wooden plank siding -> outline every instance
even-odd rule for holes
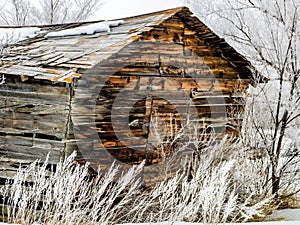
[[[70,113],[69,109],[70,105],[70,87],[50,84],[51,86],[43,84],[22,82],[14,77],[13,80],[7,75],[7,82],[0,86],[0,142],[0,156],[1,154],[0,178],[9,177],[15,173],[18,168],[19,163],[27,165],[37,159],[45,160],[48,153],[51,152],[49,162],[54,164],[59,161],[61,157],[64,157],[64,153],[69,117]]]
[[[168,146],[168,140],[190,121],[200,123],[199,132],[209,127],[215,130],[215,136],[220,139],[226,134],[237,135],[244,107],[243,95],[251,81],[252,74],[249,68],[250,64],[221,38],[216,35],[187,9],[183,7],[135,17],[125,18],[123,25],[111,28],[111,32],[105,32],[86,35],[46,38],[42,35],[36,38],[30,39],[9,47],[9,52],[1,55],[0,73],[6,77],[6,83],[0,86],[0,179],[13,175],[21,162],[24,166],[38,158],[44,158],[51,151],[50,162],[54,164],[62,157],[70,155],[75,149],[78,153],[77,161],[90,162],[92,166],[101,165],[105,170],[116,159],[128,166],[146,161],[146,165],[156,165],[144,178],[149,181],[159,181],[159,163],[166,157],[172,155],[172,146]],[[76,27],[86,23],[79,23],[42,28],[46,33],[52,30]],[[158,126],[159,132],[164,139],[160,146],[152,129],[153,124]],[[136,126],[131,125],[137,120]]]
[[[81,107],[78,113],[72,113],[72,119],[77,124],[85,124],[88,128],[82,131],[84,137],[81,144],[80,149],[84,156],[92,156],[85,160],[96,164],[100,157],[103,168],[111,165],[112,157],[126,164],[138,164],[145,160],[147,165],[157,164],[162,161],[164,156],[171,154],[170,149],[165,148],[166,152],[162,153],[158,147],[155,139],[149,130],[149,123],[153,123],[157,118],[164,122],[165,132],[170,132],[171,127],[178,130],[185,125],[188,118],[206,127],[213,126],[216,137],[221,138],[226,134],[237,134],[239,127],[235,126],[241,122],[241,117],[233,117],[230,113],[235,111],[242,112],[244,107],[242,96],[250,82],[249,78],[241,75],[239,71],[226,60],[219,56],[215,49],[208,45],[176,15],[149,30],[142,33],[138,40],[128,45],[106,60],[93,68],[93,70],[84,74],[84,81],[90,85],[85,84],[81,89],[79,84],[76,100],[72,105],[73,109]],[[87,101],[87,96],[93,96],[96,100],[95,114],[91,113],[95,101]],[[135,128],[127,125],[138,119],[141,124]],[[96,131],[101,141],[91,144]],[[189,109],[193,109],[197,115],[189,115]],[[110,154],[103,154],[103,149],[108,152]],[[169,120],[171,113],[173,122]],[[100,93],[95,98],[95,93]],[[95,116],[91,121],[90,116]],[[112,113],[112,109],[118,114]]]

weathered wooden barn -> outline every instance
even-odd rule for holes
[[[147,166],[160,162],[162,155],[158,153],[157,141],[159,133],[167,141],[190,121],[198,121],[202,128],[209,128],[214,130],[213,134],[218,137],[238,132],[243,106],[241,95],[251,82],[252,75],[249,62],[221,38],[215,34],[186,8],[183,7],[124,19],[123,22],[102,22],[110,25],[110,31],[99,30],[88,34],[62,35],[58,31],[66,31],[94,24],[94,22],[47,26],[41,27],[42,32],[37,36],[8,47],[1,57],[0,74],[5,76],[6,81],[0,88],[0,177],[4,178],[13,175],[21,162],[25,165],[38,158],[44,159],[51,150],[50,162],[55,163],[61,157],[68,155],[77,149],[79,159],[106,166],[116,159],[125,164],[138,164],[145,158]],[[156,126],[156,131],[150,131]],[[165,156],[171,153],[164,152]]]

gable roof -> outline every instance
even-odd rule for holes
[[[133,42],[139,39],[142,34],[151,30],[169,18],[176,15],[189,27],[196,32],[198,37],[205,41],[209,45],[214,48],[218,55],[229,62],[233,67],[241,73],[242,78],[251,78],[252,74],[250,68],[250,63],[234,49],[229,45],[224,40],[214,33],[185,7],[176,8],[144,15],[131,17],[123,19],[124,23],[114,24],[112,20],[107,22],[112,25],[109,32],[104,31],[86,35],[69,35],[61,37],[53,35],[49,35],[50,32],[85,26],[104,21],[63,24],[62,25],[40,26],[42,31],[38,36],[20,42],[12,46],[10,46],[6,54],[3,54],[1,59],[3,65],[0,69],[0,73],[19,76],[23,79],[30,77],[34,79],[47,80],[55,83],[59,82],[70,83],[74,80],[72,79],[81,77],[81,69],[88,69],[118,52],[124,47]]]

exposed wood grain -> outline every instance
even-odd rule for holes
[[[99,164],[107,169],[115,158],[127,164],[137,164],[146,159],[146,165],[157,164],[163,162],[163,154],[171,156],[173,147],[166,143],[168,139],[188,122],[199,123],[199,134],[206,128],[215,129],[214,137],[220,139],[226,134],[237,135],[244,108],[243,93],[250,83],[251,73],[248,67],[249,63],[222,39],[216,35],[206,26],[189,12],[187,8],[177,9],[125,19],[124,25],[112,28],[111,32],[55,38],[32,40],[21,45],[12,47],[10,53],[3,55],[2,60],[7,65],[0,68],[0,74],[4,74],[7,82],[0,86],[0,150],[1,160],[0,177],[8,176],[14,173],[19,163],[28,163],[37,158],[44,158],[51,149],[52,153],[51,162],[55,163],[62,156],[69,155],[75,150],[79,153],[78,160],[88,161],[94,166]],[[153,166],[145,175],[145,180],[154,182],[162,179],[160,170]],[[154,123],[158,123],[159,131],[163,139],[160,146],[151,128]],[[178,163],[174,163],[174,172]]]

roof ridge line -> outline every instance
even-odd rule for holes
[[[33,25],[35,24],[29,25],[16,25],[18,26],[10,25],[0,25],[0,28],[6,28],[4,29],[15,28],[30,28],[34,27],[43,28],[48,28],[53,27],[77,25],[80,26],[85,24],[89,24],[102,22],[106,22],[119,20],[123,20],[127,19],[136,18],[144,16],[158,14],[164,12],[173,11],[172,15],[180,11],[185,8],[189,8],[185,6],[180,6],[182,7],[178,7],[162,10],[161,10],[149,13],[146,13],[138,15],[125,17],[121,18],[111,19],[106,19],[108,20],[103,19],[87,21],[77,22],[73,22],[53,24],[47,24]]]

